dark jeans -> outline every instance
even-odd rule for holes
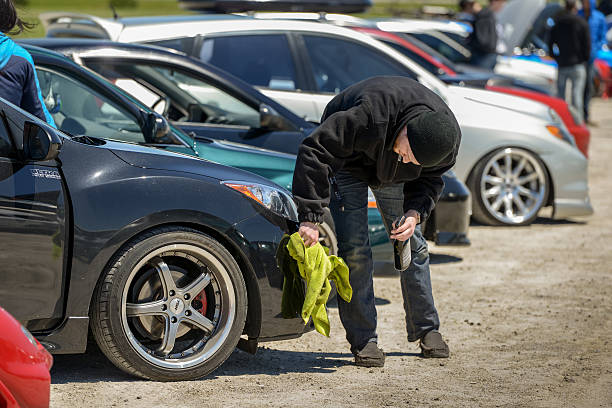
[[[368,233],[367,205],[368,199],[368,185],[346,172],[339,172],[336,177],[341,203],[333,193],[330,208],[335,225],[338,242],[339,255],[347,262],[350,272],[350,281],[353,291],[352,301],[348,303],[338,297],[339,314],[353,353],[360,350],[370,341],[377,341],[377,316],[373,286],[373,262]],[[409,341],[415,341],[431,330],[439,328],[439,319],[434,304],[430,276],[428,247],[419,225],[410,241],[412,261],[408,269],[399,273],[406,317],[406,328]],[[385,226],[388,232],[394,219],[403,214],[403,184],[399,184],[388,187],[372,190],[376,198],[378,208],[382,215]]]

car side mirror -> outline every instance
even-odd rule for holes
[[[55,159],[58,157],[62,142],[60,138],[56,134],[48,132],[48,131],[39,125],[33,122],[25,122],[24,125],[23,148],[24,158],[27,161],[46,161]]]
[[[260,116],[260,128],[268,131],[272,131],[293,130],[293,126],[287,122],[287,120],[279,114],[270,106],[262,103],[259,108]]]
[[[145,119],[144,124],[142,128],[146,141],[152,143],[158,143],[167,136],[170,131],[170,127],[168,122],[166,118],[159,114],[155,112],[145,113]]]

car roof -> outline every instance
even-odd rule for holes
[[[330,23],[342,26],[348,26],[369,27],[374,28],[376,27],[375,22],[370,20],[345,14],[331,13],[299,12],[254,12],[247,15],[257,19],[274,19],[278,20],[280,19],[291,20],[312,21]]]
[[[227,13],[234,12],[257,11],[284,11],[317,12],[358,13],[364,12],[372,6],[372,0],[264,0],[217,0],[213,1],[209,0],[179,0],[179,5],[183,8],[190,10]]]
[[[295,31],[318,31],[334,33],[332,25],[324,25],[311,21],[282,20],[272,19],[256,19],[249,16],[233,15],[205,14],[190,16],[142,17],[134,17],[116,20],[102,18],[90,15],[74,13],[52,12],[54,13],[43,13],[39,17],[47,31],[47,37],[75,37],[98,38],[124,42],[143,42],[187,37],[214,32],[231,31],[265,30],[276,31],[288,30]],[[236,24],[236,19],[240,19],[240,24]],[[155,30],[150,29],[155,26]]]
[[[468,31],[464,25],[460,23],[452,21],[427,20],[411,19],[390,19],[375,19],[377,25],[381,30],[399,32],[420,32],[433,30],[438,31],[449,32],[463,35],[467,33]]]

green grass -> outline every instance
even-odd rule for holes
[[[44,36],[44,30],[37,17],[41,13],[45,12],[58,11],[76,12],[104,17],[112,17],[112,12],[108,0],[27,0],[27,5],[19,7],[20,15],[24,20],[37,23],[35,28],[18,36],[22,38],[29,37],[39,37]],[[366,13],[357,16],[364,17],[404,16],[413,15],[423,5],[440,5],[453,7],[457,4],[457,0],[374,0],[376,4]],[[180,9],[176,0],[137,0],[139,6],[132,8],[116,8],[117,14],[121,17],[133,16],[190,14],[190,12]]]

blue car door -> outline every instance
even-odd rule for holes
[[[27,162],[22,159],[22,152],[24,122],[34,120],[0,98],[0,283],[0,305],[32,330],[42,330],[58,322],[63,313],[62,293],[64,286],[64,267],[66,248],[67,196],[58,162],[54,160],[43,162]]]

